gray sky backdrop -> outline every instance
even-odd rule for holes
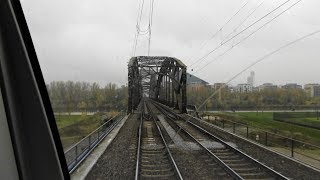
[[[127,81],[127,63],[131,55],[134,38],[136,21],[140,0],[21,0],[25,14],[44,75],[47,82],[55,80],[67,80],[97,82],[104,84],[111,82],[124,85]],[[246,0],[155,0],[152,32],[151,55],[158,56],[173,56],[190,65],[200,57],[218,45],[225,36],[251,12],[262,0],[251,0],[241,13],[231,21],[218,36],[201,49],[201,45],[212,35],[244,4]],[[258,58],[284,44],[313,31],[320,29],[320,0],[303,0],[287,12],[245,41],[221,58],[213,62],[196,75],[211,83],[226,81]],[[256,74],[256,85],[266,82],[281,84],[296,82],[302,84],[314,82],[320,83],[320,48],[320,33],[278,53],[258,64],[233,81],[232,84],[245,82],[250,70],[254,70]],[[298,0],[291,0],[287,5],[254,27],[211,55],[194,69],[195,71],[220,54],[226,49],[250,33],[261,25]],[[265,0],[264,4],[250,17],[240,29],[244,28],[286,0]],[[137,55],[147,55],[147,35],[138,39]],[[150,0],[145,0],[145,7],[142,22],[142,29],[146,28]]]

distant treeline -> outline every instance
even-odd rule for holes
[[[275,89],[266,89],[264,90],[246,93],[231,92],[225,89],[220,91],[221,93],[216,92],[214,97],[210,99],[206,105],[202,110],[259,110],[268,109],[272,110],[281,109],[311,109],[320,108],[320,97],[313,97],[315,98],[308,97],[306,93],[301,89],[284,89],[279,88]],[[193,104],[197,106],[203,103],[204,100],[214,93],[215,90],[209,87],[201,87],[196,89],[188,88],[187,90],[188,104]]]
[[[110,83],[103,87],[96,83],[79,82],[67,81],[54,81],[47,85],[47,88],[50,98],[53,109],[56,112],[72,112],[76,111],[81,112],[104,111],[121,110],[125,110],[127,106],[127,86],[123,86],[119,87],[115,84]]]

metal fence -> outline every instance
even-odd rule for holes
[[[78,166],[90,153],[113,129],[124,117],[125,116],[125,112],[121,111],[121,112],[117,114],[117,115],[106,122],[99,127],[84,138],[74,145],[67,150],[65,152],[65,157],[67,162],[68,168],[69,173],[72,173]]]
[[[250,139],[271,149],[285,155],[305,163],[316,168],[320,169],[320,146],[315,145],[305,142],[291,138],[287,137],[271,132],[263,130],[259,128],[253,127],[248,125],[224,119],[214,117],[210,116],[206,116],[209,118],[205,119],[212,124],[224,129],[235,134],[242,136],[248,139]]]

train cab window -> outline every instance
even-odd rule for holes
[[[145,130],[153,148],[154,129],[161,129],[149,124],[153,120],[160,124],[165,133],[164,137],[172,138],[167,148],[175,147],[172,157],[189,148],[195,161],[208,169],[207,160],[201,160],[202,154],[196,155],[199,143],[217,164],[226,172],[209,175],[203,174],[208,179],[222,179],[219,174],[225,174],[236,179],[241,179],[240,174],[256,179],[256,169],[267,169],[260,174],[265,175],[275,173],[279,179],[286,179],[277,172],[282,172],[294,179],[307,179],[314,176],[305,171],[306,177],[300,176],[301,172],[291,168],[299,161],[320,169],[320,108],[319,54],[315,47],[320,47],[320,24],[315,15],[320,13],[316,7],[320,7],[320,1],[312,1],[292,0],[271,1],[261,0],[205,1],[191,0],[187,1],[127,0],[123,1],[33,0],[0,0],[0,44],[3,28],[9,35],[16,25],[14,20],[10,28],[4,28],[10,20],[1,22],[3,11],[2,2],[20,2],[19,7],[23,13],[23,20],[28,33],[15,33],[24,37],[7,38],[8,42],[28,39],[32,47],[21,45],[19,55],[15,43],[7,43],[13,52],[6,62],[12,62],[13,57],[17,62],[8,68],[10,73],[15,66],[17,75],[7,74],[9,83],[20,80],[12,84],[12,88],[2,88],[4,94],[13,89],[20,92],[19,98],[25,100],[23,105],[19,106],[21,101],[14,97],[17,110],[11,113],[23,111],[18,130],[24,129],[26,133],[33,134],[34,130],[34,120],[39,119],[37,126],[39,133],[33,136],[39,137],[40,132],[47,134],[47,138],[37,138],[47,146],[51,138],[52,144],[46,148],[59,155],[59,159],[52,157],[53,167],[71,177],[78,172],[85,172],[82,165],[92,166],[85,163],[100,145],[106,147],[103,142],[109,138],[109,133],[122,140],[128,140],[112,146],[120,148],[108,150],[93,166],[103,169],[89,172],[100,174],[102,179],[116,179],[115,170],[130,177],[127,173],[135,166],[136,180],[139,176],[140,151],[138,144],[145,142],[138,138]],[[0,98],[0,163],[15,161],[10,138],[2,101]],[[0,179],[15,179],[16,165],[20,173],[20,165],[18,161],[10,167],[0,168]],[[198,139],[194,138],[194,143],[188,144],[195,128],[205,137],[209,136],[209,130],[227,139],[218,143],[218,138]],[[39,105],[38,110],[28,103],[33,97],[26,93],[24,82],[38,99],[33,105]],[[128,125],[128,129],[120,127],[119,122],[123,119],[127,122],[137,119],[141,126]],[[30,115],[30,109],[39,116],[31,116],[28,128],[24,128],[26,118],[22,115]],[[114,126],[132,134],[127,136],[115,134]],[[26,57],[22,72],[21,58],[25,56],[25,49],[34,53]],[[124,156],[138,161],[132,165],[122,160]],[[186,142],[186,147],[177,150],[181,143],[176,144],[180,138]],[[231,168],[233,162],[242,163],[244,167]],[[156,173],[150,170],[151,174],[159,175],[162,169],[152,168]],[[247,163],[257,162],[259,165],[247,168]],[[126,155],[119,153],[128,149],[132,150]],[[21,73],[34,70],[27,77]],[[148,106],[147,100],[159,102]],[[11,131],[11,115],[7,112],[9,123]],[[197,169],[187,169],[186,176]],[[33,83],[25,83],[26,79],[35,79]],[[281,160],[291,158],[291,164]],[[132,142],[132,146],[126,148],[127,142]],[[204,173],[213,170],[202,168]],[[272,151],[275,155],[266,159]],[[122,157],[121,161],[115,161],[116,157]],[[131,168],[119,170],[126,165]],[[251,174],[241,172],[249,169]],[[196,174],[191,179],[202,177]],[[230,149],[219,149],[230,145]],[[175,167],[166,169],[178,169],[179,163]],[[21,134],[22,143],[26,136]],[[37,157],[39,153],[29,152]],[[240,138],[246,143],[237,142]],[[128,157],[136,152],[137,156]],[[181,129],[186,132],[179,135]],[[176,158],[183,160],[187,156]],[[39,157],[39,166],[43,165]],[[248,162],[239,161],[248,158]],[[38,165],[34,172],[38,174]],[[6,8],[14,9],[17,5]],[[247,151],[247,156],[240,151]],[[108,178],[105,174],[114,175]],[[7,95],[3,102],[7,103]],[[256,150],[251,149],[253,143]],[[165,163],[160,167],[168,167]],[[159,103],[165,105],[162,109]],[[244,145],[250,141],[250,146]],[[238,152],[233,155],[228,152]],[[142,126],[145,119],[146,125]]]

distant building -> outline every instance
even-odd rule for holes
[[[236,87],[231,86],[227,86],[229,87],[227,88],[229,92],[234,93],[232,92],[236,92]]]
[[[265,83],[261,85],[258,87],[259,92],[260,91],[267,89],[277,89],[278,87],[278,86],[271,83]]]
[[[253,88],[251,84],[245,83],[247,84],[238,84],[235,89],[237,91],[235,92],[245,93],[252,92]]]
[[[305,92],[306,92],[309,97],[320,97],[320,84],[306,84],[304,87]]]
[[[259,91],[259,87],[252,87],[252,92],[254,92]]]
[[[255,77],[255,73],[256,72],[252,71],[251,70],[250,75],[247,79],[247,84],[250,84],[252,88],[253,86],[254,88]]]
[[[314,86],[311,93],[312,97],[320,97],[320,86]]]
[[[218,94],[219,100],[223,99],[222,98],[222,93],[220,93],[224,90],[229,90],[229,87],[224,83],[214,83],[213,88],[216,92],[218,90],[219,91]]]
[[[222,86],[224,89],[228,89],[228,86],[224,83],[214,83],[213,88],[215,90],[217,90],[221,88]]]
[[[209,83],[195,76],[188,73],[187,74],[187,86],[194,90],[196,90],[200,88],[201,87],[207,86]]]
[[[285,85],[284,85],[280,88],[287,89],[302,89],[302,86],[295,83],[290,83]]]

